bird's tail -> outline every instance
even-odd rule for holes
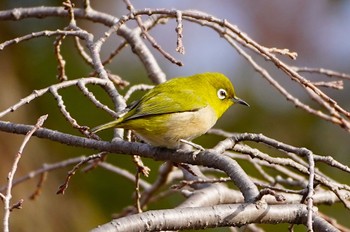
[[[116,127],[119,123],[119,122],[118,118],[117,120],[112,121],[105,124],[100,125],[92,129],[91,132],[94,133],[110,128]]]

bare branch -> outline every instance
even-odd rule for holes
[[[69,182],[72,177],[81,166],[92,160],[98,159],[102,159],[102,158],[104,155],[104,153],[98,153],[100,154],[96,154],[89,156],[75,165],[71,171],[69,171],[67,176],[65,182],[61,185],[56,193],[57,194],[64,194],[66,189],[68,188],[68,186]]]
[[[11,212],[13,208],[17,208],[21,207],[22,203],[22,201],[11,207],[10,203],[12,196],[11,191],[12,189],[14,176],[17,170],[18,164],[22,156],[25,147],[31,137],[43,124],[46,119],[47,119],[48,115],[44,115],[39,118],[35,126],[30,129],[32,130],[27,131],[24,139],[18,151],[17,155],[16,155],[11,169],[8,175],[7,180],[6,194],[4,196],[3,194],[4,208],[3,226],[4,232],[9,232],[9,222],[10,212]]]
[[[235,184],[242,192],[247,202],[253,201],[258,194],[257,188],[248,176],[238,164],[233,160],[214,151],[205,151],[194,155],[192,152],[182,151],[177,151],[155,148],[146,144],[136,143],[132,143],[120,140],[118,141],[113,141],[113,143],[84,138],[42,128],[34,133],[34,135],[40,138],[45,138],[69,145],[88,148],[103,151],[120,154],[138,155],[158,160],[169,160],[178,163],[186,163],[206,166],[219,169],[225,172],[232,179]],[[31,126],[0,121],[0,130],[6,132],[18,134],[24,134],[33,127]]]
[[[333,77],[342,79],[346,80],[350,80],[350,75],[345,73],[338,72],[333,70],[323,68],[319,68],[301,67],[291,67],[297,72],[303,73],[301,72],[309,73],[313,73],[318,74],[325,75],[329,77]]]
[[[65,72],[65,66],[66,62],[63,57],[61,53],[61,48],[62,42],[65,38],[65,36],[58,36],[55,41],[54,43],[55,53],[57,58],[58,64],[58,68],[57,66],[58,72],[57,79],[61,82],[65,81],[68,79]],[[77,38],[76,36],[75,38]]]
[[[183,45],[183,30],[182,17],[182,13],[181,11],[177,11],[176,13],[176,17],[177,25],[176,29],[175,29],[177,33],[177,44],[176,51],[180,53],[181,54],[185,54],[185,49]]]
[[[256,223],[264,223],[275,224],[279,223],[306,224],[306,218],[307,210],[305,206],[300,204],[290,205],[290,207],[286,207],[282,205],[262,205],[258,208],[256,204],[229,204],[227,205],[219,205],[208,207],[195,207],[175,209],[151,211],[114,220],[109,223],[100,226],[90,231],[92,232],[113,231],[143,231],[146,225],[148,231],[165,230],[198,229],[205,227],[208,228],[220,226],[222,227],[233,226],[239,227],[247,224]],[[328,223],[320,217],[315,215],[313,218],[313,227],[318,231],[336,231],[338,230]],[[221,220],[216,220],[218,218]]]
[[[177,60],[167,52],[163,49],[161,47],[156,41],[148,32],[144,26],[140,16],[136,15],[135,16],[136,20],[141,30],[142,36],[143,36],[150,42],[152,46],[156,49],[167,59],[171,62],[179,66],[183,66],[183,64],[182,62]],[[133,6],[129,0],[124,0],[124,1],[127,5],[128,10],[129,10],[131,15],[133,15],[135,11],[134,7]]]
[[[81,87],[81,86],[85,86],[87,84],[97,84],[101,86],[107,90],[105,91],[112,93],[115,89],[113,85],[110,81],[92,77],[88,78],[85,78],[67,81],[58,84],[52,85],[49,87],[38,90],[34,90],[33,93],[22,99],[17,103],[10,107],[0,112],[0,118],[6,115],[11,112],[13,112],[24,105],[29,103],[33,100],[45,94],[46,93],[50,92],[50,89],[55,89],[56,92],[59,89],[66,88],[68,87],[77,85]],[[105,110],[110,113],[111,113],[111,110],[107,107],[96,101],[92,94],[88,94],[85,96],[88,96],[96,105],[97,106]],[[112,113],[114,115],[115,117],[115,113]]]
[[[126,170],[105,162],[99,162],[97,165],[107,170],[117,174],[133,182],[135,182],[135,175]],[[140,187],[144,188],[142,189],[147,189],[151,187],[151,185],[147,182],[141,179],[139,181]]]
[[[125,100],[127,101],[130,97],[135,91],[144,91],[152,89],[155,86],[143,84],[137,84],[139,85],[135,85],[130,88],[129,89],[124,96]]]
[[[8,231],[10,210],[22,208],[23,200],[10,205],[11,189],[17,184],[39,175],[38,183],[32,197],[39,195],[48,172],[74,164],[59,192],[63,193],[66,189],[70,179],[82,165],[87,164],[81,171],[88,171],[96,167],[101,167],[136,183],[136,207],[128,207],[121,213],[123,217],[95,230],[99,231],[108,228],[126,230],[172,230],[224,226],[238,226],[247,225],[257,232],[259,228],[248,223],[273,223],[286,222],[292,224],[304,224],[309,231],[336,231],[340,226],[325,215],[320,216],[313,205],[341,203],[350,210],[350,186],[333,179],[318,169],[320,163],[350,174],[350,168],[329,156],[316,155],[309,149],[292,146],[259,134],[236,134],[213,129],[208,132],[225,138],[212,149],[195,152],[157,148],[142,143],[123,141],[123,129],[116,129],[112,142],[103,141],[97,136],[91,134],[88,127],[79,123],[80,119],[74,117],[75,110],[66,108],[67,101],[60,91],[66,88],[74,86],[96,106],[115,118],[126,112],[126,102],[135,91],[149,90],[153,86],[138,84],[132,86],[123,97],[118,91],[130,83],[119,73],[113,73],[104,67],[115,59],[122,49],[130,46],[131,50],[140,60],[152,82],[157,84],[166,81],[165,75],[159,66],[158,62],[145,44],[145,38],[162,57],[178,65],[184,65],[160,46],[158,41],[151,34],[151,30],[163,23],[174,22],[170,26],[177,32],[172,35],[177,39],[176,51],[184,55],[184,22],[196,23],[216,31],[221,38],[228,43],[275,89],[287,100],[304,111],[340,127],[349,133],[350,129],[350,112],[323,91],[327,88],[341,91],[350,79],[350,75],[322,68],[295,67],[280,59],[281,55],[294,60],[298,54],[286,48],[266,47],[257,42],[231,22],[197,10],[155,9],[135,9],[131,0],[124,0],[129,12],[119,18],[93,9],[89,0],[84,0],[82,9],[77,9],[70,0],[65,0],[62,7],[42,7],[22,8],[0,11],[0,20],[22,20],[28,18],[62,17],[69,21],[69,25],[62,29],[43,30],[14,38],[0,43],[0,51],[12,45],[42,37],[55,37],[54,46],[58,67],[57,75],[61,82],[33,92],[1,112],[0,118],[6,116],[47,93],[53,95],[62,115],[72,127],[78,129],[84,137],[76,136],[44,128],[39,125],[33,126],[0,121],[0,131],[17,134],[27,134],[9,175],[7,185],[0,188],[0,197],[5,203],[4,229]],[[101,154],[64,160],[53,164],[43,166],[16,180],[14,176],[21,153],[30,136],[26,133],[70,146],[76,146],[96,150],[103,154],[112,153],[134,156],[138,167],[136,176],[126,170],[100,160],[94,163],[93,159],[106,157]],[[65,70],[66,60],[60,50],[69,37],[73,37],[78,52],[89,66],[92,77],[68,80]],[[159,210],[141,213],[149,204],[178,191],[187,198],[173,210]],[[153,183],[144,181],[139,172],[148,172],[139,157],[168,161],[161,166]],[[283,77],[293,81],[313,101],[312,105],[295,95],[285,83],[273,75],[267,67],[269,63],[279,70]],[[80,18],[107,26],[100,36],[79,28]],[[95,94],[89,90],[89,84],[96,84],[104,89],[114,104],[111,108],[103,104]],[[115,46],[116,50],[107,51],[108,57],[102,60],[101,54],[107,41],[112,42],[115,34],[121,38]],[[334,78],[328,81],[321,79],[308,79],[300,74],[304,72]],[[236,161],[248,164],[244,171]],[[265,153],[256,143],[270,149]],[[168,187],[180,181],[176,189]],[[232,182],[238,190],[230,189]],[[249,140],[253,145],[245,145]],[[136,28],[128,28],[132,24]],[[189,164],[202,166],[201,168]]]

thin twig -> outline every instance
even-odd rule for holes
[[[350,80],[350,75],[345,73],[338,72],[333,70],[323,68],[319,68],[301,67],[296,67],[294,66],[290,68],[292,68],[297,72],[299,72],[312,73],[325,75],[329,77],[334,77],[347,80]]]
[[[28,172],[27,174],[14,180],[12,186],[13,187],[30,179],[34,178],[39,175],[44,175],[42,174],[47,173],[54,170],[66,167],[72,164],[78,163],[85,159],[87,157],[82,156],[81,157],[77,157],[65,160],[60,161],[55,163],[49,164],[42,164],[44,165],[40,168],[36,170]],[[7,189],[7,186],[4,186],[0,188],[0,192],[1,192]]]
[[[327,82],[323,81],[316,82],[312,82],[313,85],[321,87],[334,88],[332,89],[343,90],[344,88],[344,84],[342,80],[338,80],[340,81],[331,81]]]
[[[146,29],[143,25],[143,23],[140,17],[141,16],[135,15],[136,20],[140,28],[141,28],[142,34],[151,44],[154,48],[160,52],[163,56],[171,62],[179,66],[183,66],[183,63],[172,56],[161,47],[156,41],[146,30]],[[128,10],[132,13],[130,14],[134,14],[135,10],[133,6],[129,0],[124,0],[124,2],[126,3]]]
[[[73,4],[70,0],[66,0],[66,1],[62,3],[65,9],[66,10],[67,10],[69,15],[70,21],[69,25],[70,27],[74,27],[76,26],[76,22],[74,14],[74,10],[73,8],[75,7],[74,2]]]
[[[88,157],[81,161],[73,167],[73,169],[69,171],[63,184],[59,186],[59,188],[56,194],[64,194],[65,192],[65,191],[68,187],[69,182],[72,177],[81,166],[88,162],[92,160],[99,159],[100,159],[103,157],[103,153],[98,153],[100,154],[96,154],[88,156]]]
[[[140,171],[137,171],[135,175],[135,199],[136,197],[135,202],[136,202],[135,207],[137,211],[137,213],[141,213],[142,212],[142,208],[140,202],[141,195],[139,186],[141,185],[139,185],[140,179]]]
[[[91,6],[90,0],[84,0],[84,10],[87,12],[91,10],[92,9]]]
[[[121,168],[116,166],[109,163],[103,162],[99,162],[97,165],[100,167],[105,169],[109,171],[117,174],[133,182],[135,182],[135,175],[134,175],[127,170]],[[140,179],[139,182],[140,187],[142,187],[145,191],[145,189],[149,189],[151,186],[149,183],[142,179]]]
[[[17,155],[16,155],[11,169],[9,173],[8,172],[6,193],[3,198],[4,204],[4,211],[3,224],[4,232],[9,232],[9,222],[10,212],[13,208],[14,207],[10,207],[10,203],[12,196],[12,192],[11,194],[13,184],[14,176],[17,170],[18,164],[22,156],[24,149],[32,135],[41,127],[46,119],[47,119],[48,115],[42,115],[38,120],[36,124],[26,135],[18,151]]]
[[[141,197],[140,186],[140,178],[141,180],[140,174],[142,174],[147,177],[148,177],[150,169],[151,168],[149,168],[143,164],[143,163],[140,156],[134,155],[133,156],[133,161],[136,165],[137,170],[135,176],[135,187],[136,199],[136,203],[135,205],[138,213],[141,213],[142,211],[142,207],[140,201]]]
[[[57,69],[58,69],[57,79],[61,82],[65,81],[69,78],[66,76],[65,67],[66,62],[64,59],[61,53],[61,48],[62,42],[65,38],[65,36],[63,35],[61,35],[57,37],[54,43],[55,53],[58,63]]]
[[[124,96],[125,101],[129,101],[128,100],[132,94],[136,91],[146,91],[151,89],[155,86],[152,85],[140,84],[136,85],[131,86]]]
[[[71,36],[78,37],[82,39],[83,39],[90,34],[85,31],[81,30],[77,31],[70,31],[57,29],[56,31],[44,30],[45,31],[33,32],[31,33],[23,36],[8,40],[2,43],[0,43],[0,50],[2,50],[8,46],[19,43],[25,41],[41,37],[45,37],[58,36],[56,35],[63,36]]]
[[[119,54],[122,50],[124,48],[129,44],[125,41],[121,43],[109,56],[110,57],[108,57],[102,62],[104,66],[105,65],[106,65],[112,62],[113,58]]]
[[[309,178],[307,194],[306,198],[307,204],[308,215],[307,216],[307,227],[309,232],[312,232],[313,230],[312,219],[314,214],[313,210],[313,206],[314,186],[315,168],[315,164],[312,152],[306,149],[305,148],[303,153],[307,156],[309,164]]]
[[[56,88],[52,86],[49,89],[51,94],[54,96],[57,102],[57,104],[62,114],[71,124],[74,128],[76,128],[83,134],[87,137],[88,137],[92,136],[90,132],[88,127],[79,125],[77,121],[71,115],[68,110],[67,110],[62,97],[58,92],[57,88]]]
[[[176,51],[180,53],[181,54],[185,54],[185,49],[183,45],[183,31],[182,16],[182,12],[180,11],[176,11],[176,18],[177,26],[175,30],[177,33],[177,44]]]
[[[296,52],[292,52],[285,48],[286,49],[272,48],[266,48],[269,52],[273,53],[277,53],[282,55],[286,55],[291,58],[291,59],[296,60],[296,59],[298,55]]]
[[[90,92],[86,86],[87,83],[83,81],[79,81],[78,80],[77,85],[79,88],[84,94],[87,97],[93,102],[95,106],[104,110],[108,113],[113,117],[117,117],[118,115],[117,113],[112,110],[107,106],[103,104],[98,100],[97,99],[91,91]]]
[[[29,199],[34,200],[38,197],[40,196],[42,189],[43,184],[46,180],[47,178],[48,172],[43,172],[40,176],[38,183],[37,183],[35,191],[31,195],[29,198]]]
[[[294,162],[289,161],[291,160],[278,158],[278,159],[266,156],[259,151],[255,149],[251,149],[243,147],[236,148],[236,144],[241,141],[253,141],[263,143],[267,145],[286,152],[292,152],[301,156],[305,156],[307,157],[311,155],[314,156],[312,152],[304,148],[297,148],[283,143],[267,137],[261,134],[256,134],[242,133],[244,134],[236,135],[221,142],[216,146],[218,150],[225,148],[229,149],[230,148],[235,151],[240,152],[254,156],[263,158],[269,162],[277,163],[283,165],[287,165],[298,170],[303,173],[310,175],[310,171],[304,166]],[[350,209],[350,203],[346,200],[347,197],[340,192],[340,188],[350,191],[350,186],[343,184],[334,183],[334,181],[332,181],[326,176],[315,173],[313,178],[318,181],[328,188],[332,190],[339,198],[346,208]]]
[[[79,53],[86,63],[92,67],[93,67],[93,62],[89,54],[85,52],[84,48],[81,43],[79,38],[78,37],[74,37],[75,45],[78,50]]]
[[[151,199],[151,198],[157,190],[165,184],[166,184],[168,179],[169,175],[173,169],[173,163],[168,161],[169,162],[165,162],[159,169],[157,178],[149,188],[145,189],[141,196],[140,202],[142,207],[144,207]]]

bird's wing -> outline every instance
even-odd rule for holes
[[[124,116],[124,119],[130,119],[147,116],[173,113],[190,111],[194,111],[198,110],[207,106],[207,102],[203,98],[198,95],[195,90],[180,90],[176,91],[168,91],[166,92],[154,91],[147,94],[131,107],[130,111]]]

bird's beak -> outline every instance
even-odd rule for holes
[[[235,96],[235,97],[232,98],[232,100],[234,103],[238,103],[242,105],[244,105],[250,107],[250,105],[248,103],[241,99]]]

